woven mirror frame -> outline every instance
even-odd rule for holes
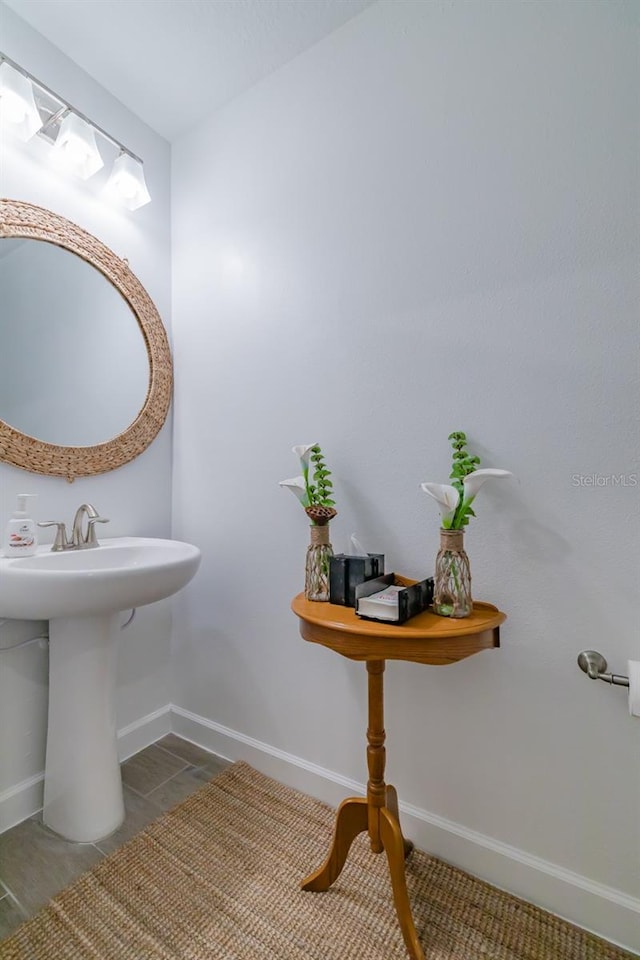
[[[145,402],[132,424],[117,436],[98,445],[77,447],[51,444],[22,433],[0,419],[0,460],[32,473],[63,477],[71,482],[77,477],[98,475],[115,469],[127,463],[145,451],[165,423],[171,400],[173,378],[171,353],[163,323],[152,300],[125,260],[120,259],[106,246],[90,234],[70,221],[43,208],[21,201],[2,199],[0,203],[0,238],[27,238],[46,241],[74,253],[99,271],[123,297],[137,320],[145,342],[150,368],[149,385]]]

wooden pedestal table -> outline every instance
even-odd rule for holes
[[[350,659],[366,661],[368,677],[368,699],[367,760],[369,777],[366,798],[349,798],[343,801],[337,812],[333,842],[325,863],[301,883],[303,890],[326,891],[338,877],[346,861],[352,841],[362,832],[368,831],[372,853],[385,851],[388,861],[395,907],[408,954],[414,960],[426,960],[415,929],[407,889],[404,862],[413,845],[403,837],[399,820],[397,792],[394,787],[384,783],[385,753],[385,738],[383,704],[383,676],[386,660],[402,660],[435,665],[450,664],[486,649],[499,647],[499,627],[507,616],[489,603],[474,602],[472,615],[464,619],[441,618],[427,610],[402,625],[385,624],[358,618],[353,609],[328,603],[307,601],[301,593],[292,601],[292,610],[300,619],[300,633],[305,640],[321,644]]]

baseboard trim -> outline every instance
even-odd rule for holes
[[[0,834],[10,829],[42,809],[44,786],[44,771],[24,780],[0,793]]]
[[[121,762],[127,759],[171,732],[171,705],[167,704],[162,707],[120,729],[117,734],[118,742],[118,754]]]
[[[0,793],[0,834],[39,812],[43,807],[44,771],[40,772],[24,780]],[[171,705],[167,704],[162,707],[135,721],[118,731],[118,754],[121,762],[160,739],[171,731]]]
[[[545,860],[410,804],[399,802],[404,830],[417,846],[500,888],[524,899],[624,948],[640,953],[640,900]],[[244,760],[262,772],[334,806],[348,794],[364,794],[365,785],[172,704],[171,709],[172,730],[178,735],[229,760]]]

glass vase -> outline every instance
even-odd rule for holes
[[[329,602],[329,562],[333,554],[329,536],[329,523],[321,525],[314,524],[310,525],[310,543],[307,549],[305,572],[305,588],[304,593],[307,600]]]
[[[433,609],[437,615],[455,618],[464,618],[472,613],[471,576],[468,557],[464,549],[464,537],[463,530],[440,530],[440,548],[436,558],[434,578],[434,590]]]

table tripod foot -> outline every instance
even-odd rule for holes
[[[363,798],[348,798],[342,802],[337,812],[334,834],[332,845],[326,861],[319,869],[304,880],[301,885],[302,890],[319,892],[327,890],[339,876],[345,864],[351,844],[357,835],[368,829],[368,807],[367,800]]]
[[[385,804],[388,810],[392,813],[400,828],[399,808],[397,792],[394,786],[390,785],[386,785],[386,795]],[[414,843],[403,836],[404,857],[407,858],[414,848]]]
[[[405,857],[404,846],[404,841],[398,821],[390,811],[383,808],[380,812],[380,832],[389,867],[395,908],[406,948],[412,960],[426,960],[415,929],[407,888],[404,861]]]

